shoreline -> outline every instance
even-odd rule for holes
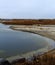
[[[48,47],[44,47],[46,48],[41,48],[41,49],[29,52],[19,55],[13,56],[6,58],[9,62],[11,62],[17,59],[22,59],[23,58],[27,59],[31,57],[33,57],[33,55],[37,55],[35,56],[40,55],[41,55],[47,52],[48,52]]]
[[[27,25],[26,29],[24,26],[22,29],[21,25],[19,28],[17,25],[17,28],[14,24],[14,26],[10,26],[11,29],[13,30],[25,32],[36,34],[49,38],[55,41],[55,30],[50,31],[52,30],[49,31],[48,29],[44,30],[46,28],[43,28],[44,26],[43,24],[43,27],[41,26],[37,26],[37,30],[34,26],[34,30],[33,31],[31,27],[30,29]],[[53,26],[52,28],[54,28]],[[39,28],[38,29],[38,27],[39,27]]]
[[[42,51],[40,49],[36,51],[35,51],[28,53],[23,54],[19,56],[19,55],[12,57],[6,59],[10,61],[11,61],[22,58],[27,58],[33,56],[34,53],[36,56],[38,51],[41,52],[43,52],[42,54],[44,54],[50,52],[52,50],[54,50],[55,52],[54,48],[49,50],[47,48],[43,48],[45,49],[42,49]],[[25,29],[19,28],[20,29],[16,28],[18,29],[14,28],[13,27],[15,26],[10,26],[10,27],[12,30],[21,31],[27,32],[40,35],[40,36],[44,36],[45,37],[50,38],[50,39],[55,41],[53,38],[48,37],[48,34],[47,36],[45,35],[44,35],[46,31],[36,31],[38,32],[34,31],[33,31]],[[45,52],[43,51],[47,51]]]

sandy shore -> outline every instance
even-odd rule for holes
[[[10,27],[10,28],[14,30],[21,31],[29,32],[41,35],[52,39],[55,41],[55,25],[47,25],[49,26],[45,25],[40,26],[34,25],[30,26],[20,25],[14,25]]]

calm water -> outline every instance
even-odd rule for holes
[[[2,24],[0,24],[0,57],[7,57],[14,56],[20,54],[26,53],[32,51],[37,50],[44,47],[48,46],[49,43],[52,43],[52,41],[49,41],[45,39],[45,38],[35,34],[24,32],[18,31],[14,31],[8,28],[10,26],[6,26]]]

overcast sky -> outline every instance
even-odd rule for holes
[[[0,18],[26,18],[29,19],[27,18],[31,19],[29,18],[33,19],[44,18],[55,18],[55,0],[0,0]]]

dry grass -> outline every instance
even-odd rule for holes
[[[33,56],[33,57],[32,61],[28,61],[26,60],[22,62],[17,62],[14,64],[12,65],[55,65],[55,54],[46,53],[46,54],[39,56],[40,55],[36,56]],[[21,60],[20,59],[20,61],[21,61]]]
[[[12,19],[10,20],[2,20],[4,21],[1,23],[8,24],[21,25],[30,25],[37,24],[40,25],[38,24],[47,25],[55,25],[55,19],[36,19],[38,20],[34,19]]]

